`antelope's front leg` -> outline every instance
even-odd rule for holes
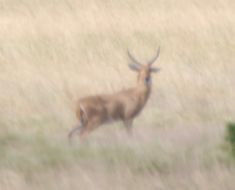
[[[133,120],[131,119],[127,120],[124,120],[123,122],[127,132],[129,136],[132,136],[133,134],[132,127],[133,129]]]

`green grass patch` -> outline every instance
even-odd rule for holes
[[[235,159],[235,123],[233,122],[229,122],[228,124],[227,122],[226,129],[226,141],[228,142],[229,150],[233,158]]]

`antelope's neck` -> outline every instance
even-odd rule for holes
[[[136,88],[136,90],[138,97],[140,101],[140,103],[143,107],[145,105],[149,97],[151,90],[151,86],[148,86],[144,84],[138,84]]]

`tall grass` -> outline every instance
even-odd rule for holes
[[[224,122],[234,119],[235,106],[234,101],[235,42],[233,38],[235,30],[235,4],[232,0],[178,1],[148,0],[144,1],[134,0],[118,1],[96,0],[20,0],[0,0],[0,166],[0,189],[8,190],[23,189],[144,189],[219,189],[234,189],[234,168],[221,150],[220,145],[224,138]],[[140,60],[145,61],[154,55],[159,45],[162,51],[156,65],[162,68],[161,73],[153,77],[153,90],[149,101],[143,112],[134,122],[134,137],[130,140],[126,135],[121,123],[106,125],[97,130],[83,142],[76,141],[71,147],[67,142],[67,133],[77,122],[74,113],[77,98],[92,94],[111,93],[135,85],[136,75],[127,68],[128,61],[127,48]]]

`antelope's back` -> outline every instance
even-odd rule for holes
[[[104,105],[105,105],[105,100],[101,97],[103,96],[90,96],[82,98],[78,101],[77,111],[76,109],[76,114],[79,119],[82,117],[81,114],[81,109],[84,113],[84,114],[88,120],[90,120],[95,119],[100,121],[98,122],[105,122],[103,121],[107,120],[107,112]]]

